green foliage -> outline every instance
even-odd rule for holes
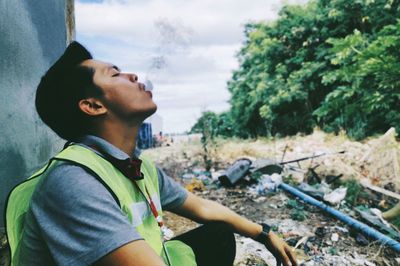
[[[213,163],[212,158],[212,150],[216,148],[215,137],[217,133],[218,123],[218,117],[215,113],[211,112],[203,112],[202,116],[192,128],[191,131],[193,133],[202,133],[201,142],[203,150],[203,159],[206,171],[210,171]]]
[[[247,137],[279,135],[292,135],[300,132],[309,134],[316,125],[329,132],[339,132],[342,128],[352,137],[359,139],[377,133],[381,133],[393,126],[400,132],[400,80],[397,76],[400,72],[400,22],[400,0],[358,0],[354,1],[340,0],[314,0],[303,6],[285,6],[280,12],[278,20],[272,23],[258,22],[245,25],[243,46],[237,55],[240,65],[233,73],[228,83],[228,88],[231,94],[231,110],[220,115],[205,113],[192,130],[197,130],[205,123],[200,120],[210,119],[217,135]]]
[[[347,188],[347,191],[345,199],[346,203],[350,206],[355,206],[359,197],[361,192],[362,192],[362,188],[358,181],[355,179],[348,179],[350,180],[343,181],[341,182],[341,186],[343,186]]]
[[[400,229],[400,217],[396,217],[393,221],[390,222],[399,229]]]
[[[291,199],[286,203],[286,207],[290,209],[291,209],[290,214],[290,215],[293,220],[304,221],[308,217],[304,209],[304,206],[297,201],[298,200]]]

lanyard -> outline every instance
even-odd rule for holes
[[[146,202],[150,208],[153,215],[156,220],[159,227],[160,227],[162,242],[162,247],[166,256],[167,261],[168,265],[172,265],[166,248],[164,242],[167,240],[171,239],[174,233],[170,230],[164,225],[162,217],[160,216],[147,188],[145,184],[144,186],[148,197],[148,199],[137,183],[137,181],[127,176],[127,177],[136,187],[144,198]],[[104,152],[98,147],[95,145],[88,145],[91,147],[101,153],[105,158],[107,160],[112,164],[114,165],[110,155]],[[125,175],[125,174],[121,172],[121,173]]]
[[[160,228],[164,227],[164,224],[162,218],[159,214],[154,203],[146,186],[145,187],[146,192],[148,197],[146,197],[146,196],[135,181],[132,181],[132,182],[136,187],[145,199],[149,206],[153,215],[155,218]]]
[[[141,194],[145,199],[150,208],[152,213],[156,220],[161,231],[162,242],[162,246],[164,253],[165,253],[168,265],[172,265],[166,248],[164,242],[172,237],[172,231],[171,231],[164,225],[162,217],[159,214],[154,203],[146,186],[145,185],[145,189],[148,197],[148,199],[142,190],[140,188],[136,181],[132,180],[131,180],[133,184],[134,184]]]

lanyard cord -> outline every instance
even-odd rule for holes
[[[139,186],[136,182],[132,180],[132,182],[136,187],[144,198],[146,202],[150,208],[152,213],[156,220],[158,225],[160,228],[162,236],[162,246],[164,253],[165,253],[168,265],[170,266],[173,264],[171,264],[169,256],[165,246],[163,236],[164,236],[163,229],[164,226],[162,218],[158,213],[158,212],[154,203],[146,186],[145,187],[148,198],[146,196]]]
[[[146,186],[144,184],[149,200],[140,188],[136,181],[128,177],[127,177],[136,187],[144,198],[147,204],[150,208],[153,215],[154,216],[159,227],[161,232],[162,247],[166,257],[168,265],[172,266],[167,250],[164,244],[164,235],[163,230],[164,226],[162,218],[158,213],[158,212],[154,203]],[[109,157],[110,155],[101,150],[100,148],[95,145],[88,145],[92,148],[96,150],[102,154],[107,161],[108,161],[113,165],[114,165],[112,161]],[[122,173],[121,171],[122,175],[126,175]]]

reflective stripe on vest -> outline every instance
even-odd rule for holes
[[[88,148],[78,145],[71,145],[62,151],[50,161],[48,165],[40,170],[38,173],[19,185],[11,192],[7,203],[6,216],[6,223],[7,235],[10,245],[12,260],[12,265],[18,265],[19,247],[23,231],[24,216],[28,209],[30,200],[37,184],[45,179],[50,169],[62,163],[68,162],[80,165],[94,173],[95,175],[112,194],[119,204],[120,208],[132,224],[150,246],[154,249],[157,254],[164,257],[162,245],[161,231],[146,202],[141,194],[128,178],[127,178],[109,162]],[[147,188],[157,208],[158,212],[162,215],[162,211],[160,201],[158,181],[158,174],[155,165],[143,156],[139,156],[142,161],[141,170],[145,178],[136,182],[143,192]],[[190,247],[179,241],[170,241],[167,246],[170,257],[173,265],[196,265],[193,252]]]

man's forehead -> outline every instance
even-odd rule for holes
[[[113,65],[109,63],[98,60],[92,59],[89,59],[85,60],[79,65],[96,69],[101,69],[113,67]]]

